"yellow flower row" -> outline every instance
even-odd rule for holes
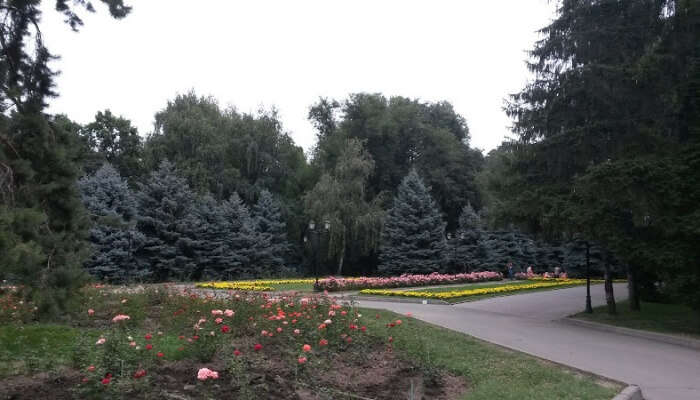
[[[270,291],[274,289],[269,286],[264,286],[261,284],[253,285],[236,282],[204,282],[202,283],[197,283],[195,286],[199,288],[222,289],[232,290],[251,291]]]
[[[371,289],[365,289],[360,291],[361,294],[389,296],[415,297],[422,298],[447,299],[482,295],[504,293],[520,291],[532,289],[565,286],[572,286],[585,284],[586,281],[582,279],[568,279],[566,280],[558,280],[538,281],[533,283],[520,285],[506,285],[495,287],[479,288],[441,292],[436,292],[413,290],[393,290]],[[591,282],[601,282],[595,280]]]

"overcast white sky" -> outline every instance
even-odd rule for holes
[[[80,33],[72,33],[57,13],[49,8],[54,2],[47,2],[42,24],[43,35],[50,50],[62,57],[53,66],[62,72],[57,81],[60,97],[51,102],[50,113],[64,113],[80,123],[90,122],[97,111],[106,109],[130,119],[144,136],[152,130],[154,113],[165,107],[168,99],[193,89],[200,95],[212,95],[224,106],[233,105],[241,112],[253,112],[262,107],[277,106],[284,127],[307,152],[314,145],[315,135],[307,117],[309,106],[321,96],[342,99],[352,92],[380,92],[386,95],[401,95],[428,101],[448,100],[467,119],[472,137],[471,145],[487,151],[497,146],[508,132],[509,120],[502,110],[504,97],[522,88],[529,76],[524,61],[537,36],[535,32],[552,19],[556,2],[544,0],[423,0],[342,1],[324,0],[257,0],[241,1],[127,0],[134,10],[125,20],[117,21],[107,17],[106,8],[99,6],[97,15],[87,15]]]

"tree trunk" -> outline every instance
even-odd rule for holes
[[[616,315],[616,305],[614,296],[612,276],[609,263],[607,259],[605,261],[605,292],[607,307],[608,314],[612,315]]]
[[[640,301],[638,291],[636,276],[636,272],[634,271],[634,267],[628,265],[628,288],[629,298],[630,310],[635,311],[640,311],[641,307],[640,306]]]
[[[338,267],[337,271],[337,275],[340,276],[342,275],[342,271],[344,262],[345,246],[346,246],[345,240],[345,236],[343,235],[341,247],[341,251],[339,257]]]

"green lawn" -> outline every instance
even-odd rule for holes
[[[631,312],[627,301],[617,302],[617,315],[607,315],[607,306],[596,307],[593,314],[580,313],[574,317],[595,322],[609,324],[628,328],[646,330],[664,333],[686,335],[700,339],[700,315],[684,305],[652,303],[642,302],[640,312]]]
[[[396,328],[390,328],[385,325],[387,320],[401,319],[406,322],[400,326],[401,334],[394,335],[394,346],[399,355],[417,361],[428,374],[431,369],[445,369],[456,375],[465,377],[469,383],[469,390],[463,398],[471,400],[511,399],[516,400],[536,399],[541,400],[570,399],[611,399],[622,389],[621,385],[569,370],[527,355],[484,342],[463,334],[389,312],[363,309],[363,322],[367,323],[368,331],[380,336],[389,337]]]
[[[72,356],[77,337],[83,336],[87,338],[96,340],[98,334],[89,330],[73,328],[64,325],[42,324],[31,324],[29,325],[5,325],[0,328],[0,378],[12,375],[31,373],[39,371],[51,371],[71,363]]]
[[[505,286],[517,286],[529,284],[533,282],[524,280],[520,281],[511,281],[505,280],[497,283],[489,283],[485,284],[481,283],[468,284],[460,286],[451,286],[427,289],[417,288],[412,290],[438,293],[439,292],[446,292],[473,289],[476,288],[491,288]],[[538,291],[556,290],[576,286],[580,286],[580,284],[573,284],[561,286],[527,289],[519,291],[500,293],[495,293],[443,299],[445,301],[451,303],[458,303],[470,301],[475,301],[493,297],[509,296],[514,295]],[[405,289],[396,289],[399,290],[407,290]]]
[[[269,285],[276,291],[290,291],[309,292],[313,292],[313,283],[294,283],[290,284],[279,284]]]

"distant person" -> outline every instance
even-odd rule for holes
[[[513,266],[512,263],[509,263],[508,266],[508,275],[510,280],[513,280],[514,278]]]

